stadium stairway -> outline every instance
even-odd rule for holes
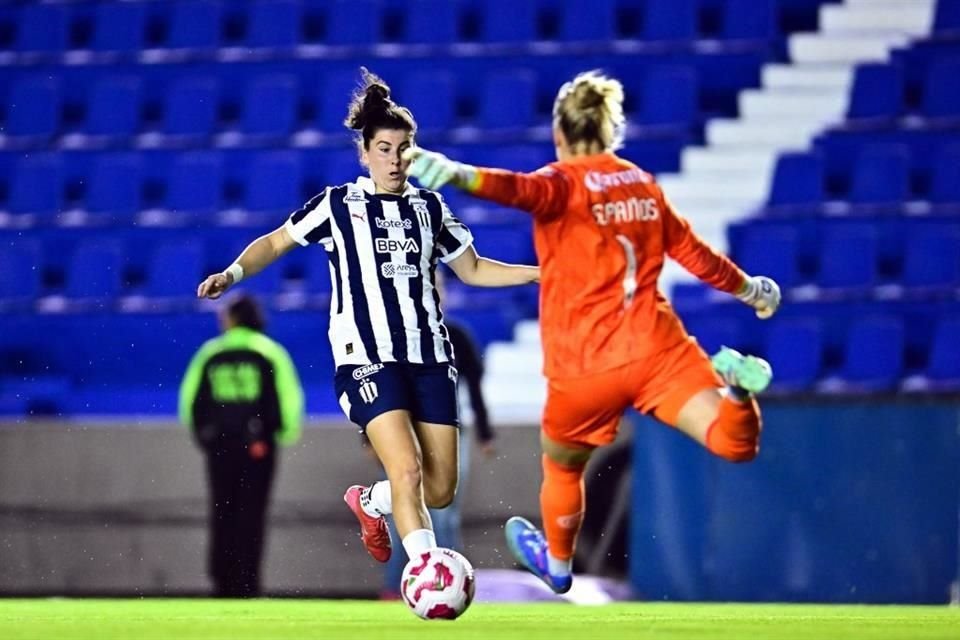
[[[762,88],[743,90],[739,96],[739,119],[716,119],[706,124],[705,147],[688,147],[683,151],[680,174],[659,176],[659,181],[671,201],[707,241],[719,248],[726,249],[726,227],[762,203],[769,191],[774,164],[780,152],[805,150],[818,132],[845,119],[855,66],[859,64],[887,60],[893,48],[905,46],[911,39],[930,34],[937,0],[847,0],[842,4],[822,5],[819,10],[819,32],[793,34],[788,38],[789,64],[766,64],[762,71]],[[669,291],[676,282],[689,281],[691,277],[677,265],[669,262],[661,279],[662,290]]]
[[[769,193],[775,162],[782,152],[807,150],[818,133],[845,120],[856,65],[888,60],[892,50],[931,33],[937,0],[846,0],[841,4],[821,5],[818,32],[792,34],[788,39],[789,63],[766,64],[762,70],[762,87],[739,93],[739,119],[715,119],[706,124],[705,147],[687,147],[682,154],[681,173],[657,178],[671,201],[709,243],[726,251],[728,226],[761,206]],[[546,396],[538,322],[524,321],[515,326],[513,342],[493,342],[486,351],[485,395],[496,400],[489,409],[496,423],[528,423],[539,419]],[[674,284],[691,280],[691,276],[669,260],[660,281],[662,291],[670,291]]]

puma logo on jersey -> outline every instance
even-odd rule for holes
[[[390,238],[375,238],[375,248],[378,253],[391,253],[395,252],[414,253],[420,251],[416,242],[413,238],[394,239]]]
[[[598,203],[592,206],[592,212],[598,224],[604,226],[613,223],[647,222],[656,220],[660,217],[656,198],[636,198],[632,197],[625,200],[612,201],[604,203]]]

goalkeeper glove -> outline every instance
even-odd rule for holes
[[[737,298],[755,309],[757,317],[763,319],[769,319],[777,310],[781,301],[781,293],[779,287],[775,281],[765,276],[748,276],[741,288],[736,294]]]
[[[437,190],[449,183],[461,188],[469,188],[476,178],[477,173],[475,167],[454,161],[440,153],[427,151],[416,147],[412,147],[403,153],[404,160],[412,161],[407,170],[408,175],[416,178],[423,187],[432,190]]]

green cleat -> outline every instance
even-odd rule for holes
[[[711,359],[712,366],[723,379],[727,385],[739,388],[753,394],[762,393],[769,385],[773,376],[769,363],[761,358],[749,355],[744,355],[733,349],[726,347],[722,347]]]

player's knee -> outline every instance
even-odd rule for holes
[[[458,483],[454,482],[441,485],[433,485],[425,486],[425,502],[429,508],[438,509],[444,508],[450,505],[453,501],[455,497]]]
[[[421,463],[417,460],[411,460],[395,466],[392,472],[388,472],[389,478],[393,487],[405,493],[419,493],[423,482],[423,473]]]

